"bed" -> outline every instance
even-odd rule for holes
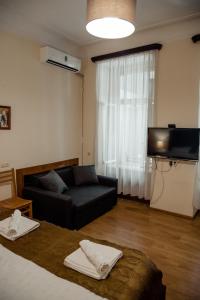
[[[104,241],[99,241],[86,236],[76,231],[71,231],[46,222],[42,221],[39,228],[13,242],[6,239],[0,236],[0,244],[9,250],[26,259],[33,262],[39,266],[61,278],[77,284],[102,297],[111,300],[161,300],[165,299],[165,287],[162,283],[162,272],[140,251],[127,248]],[[65,257],[79,247],[79,241],[86,238],[101,243],[115,247],[123,251],[124,256],[118,262],[111,272],[107,279],[99,281],[86,276],[64,266],[63,263]],[[8,216],[8,211],[4,210],[0,212],[0,220]],[[29,299],[32,299],[30,294]],[[13,299],[19,299],[17,297]]]

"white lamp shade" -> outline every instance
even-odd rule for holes
[[[103,38],[113,39],[125,37],[130,35],[134,32],[135,28],[133,23],[135,16],[135,0],[87,0],[87,23],[86,28],[89,33],[95,36]]]

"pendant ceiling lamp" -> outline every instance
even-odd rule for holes
[[[135,14],[135,6],[136,0],[87,0],[87,23],[86,28],[88,32],[92,35],[102,38],[113,39],[122,38],[131,35],[135,30],[134,24]]]

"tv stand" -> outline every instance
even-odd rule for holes
[[[150,203],[150,207],[186,216],[191,217],[195,215],[197,210],[193,206],[193,199],[195,182],[196,170],[196,161],[187,161],[183,160],[179,161],[178,160],[176,164],[172,163],[177,161],[166,159],[156,159],[157,168],[155,168],[153,176],[152,195]]]

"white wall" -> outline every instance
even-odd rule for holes
[[[0,166],[7,161],[11,167],[18,168],[62,160],[77,157],[81,158],[82,116],[82,77],[71,72],[54,66],[40,63],[39,54],[40,45],[36,43],[23,38],[18,37],[12,34],[0,33],[0,105],[6,105],[11,106],[12,111],[11,130],[0,130]]]

